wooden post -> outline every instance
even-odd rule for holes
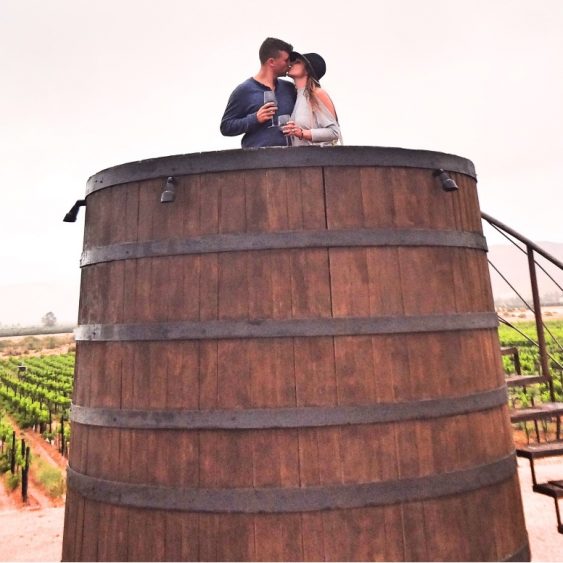
[[[13,431],[12,438],[12,443],[10,461],[10,470],[13,475],[15,473],[16,463],[16,433],[17,432]]]
[[[61,451],[60,449],[61,455],[65,456],[64,455],[65,447],[64,426],[64,417],[61,417],[61,425],[60,429],[61,437]]]
[[[22,498],[25,503],[28,499],[28,478],[29,474],[30,454],[30,448],[29,446],[25,448],[24,465],[22,468]]]

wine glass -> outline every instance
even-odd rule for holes
[[[291,117],[289,114],[278,115],[278,126],[282,132],[283,134],[283,127],[290,121]],[[286,146],[290,146],[290,139],[289,135],[285,135],[286,142]]]
[[[264,104],[271,102],[273,102],[277,107],[277,99],[275,95],[275,92],[271,91],[265,91],[264,94]],[[270,128],[276,126],[274,121],[274,117],[272,117]]]

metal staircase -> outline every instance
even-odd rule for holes
[[[510,412],[511,423],[523,423],[528,437],[528,445],[515,449],[518,457],[529,459],[534,493],[535,492],[554,498],[558,532],[563,534],[563,525],[558,502],[563,496],[563,480],[550,480],[544,483],[537,483],[535,462],[540,459],[563,455],[563,441],[561,437],[561,418],[563,414],[563,402],[556,400],[553,378],[550,368],[550,359],[553,365],[563,370],[563,366],[549,353],[546,343],[545,332],[547,331],[563,352],[562,348],[543,321],[540,301],[536,268],[540,267],[563,292],[563,288],[536,262],[535,254],[538,254],[563,271],[563,263],[530,240],[486,213],[482,213],[482,218],[527,255],[533,302],[533,306],[529,305],[495,266],[489,262],[494,270],[508,283],[527,307],[534,313],[537,336],[537,342],[531,341],[539,350],[539,374],[522,374],[518,347],[506,347],[501,349],[502,355],[512,357],[515,373],[506,376],[506,383],[509,388],[521,387],[524,391],[533,386],[546,385],[549,390],[549,402],[534,403],[533,395],[530,396],[530,404],[525,406],[511,405]],[[539,422],[555,422],[555,440],[542,442]],[[531,444],[527,424],[532,421],[536,442]],[[529,340],[521,331],[499,316],[499,321],[513,328]],[[523,244],[523,249],[514,239]]]

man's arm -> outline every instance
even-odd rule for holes
[[[221,133],[225,136],[236,136],[247,132],[255,128],[259,125],[256,112],[247,114],[247,105],[245,101],[246,96],[239,86],[231,95],[221,121],[220,128]]]
[[[223,135],[228,136],[235,136],[256,130],[263,124],[273,118],[277,109],[273,103],[269,102],[261,106],[255,111],[250,111],[252,105],[249,101],[251,94],[241,85],[231,94],[220,125],[220,130]]]

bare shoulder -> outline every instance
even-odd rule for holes
[[[336,111],[333,103],[330,97],[327,92],[323,89],[319,87],[315,89],[315,94],[318,98],[329,110],[336,118]]]

